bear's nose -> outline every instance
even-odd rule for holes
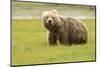
[[[48,22],[50,25],[52,21],[50,20]]]

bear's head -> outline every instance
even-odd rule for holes
[[[56,10],[51,10],[47,11],[43,12],[43,13],[42,17],[44,26],[49,30],[54,30],[59,26],[61,22],[60,21],[60,17]]]

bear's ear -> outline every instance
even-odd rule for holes
[[[57,11],[54,9],[51,11],[55,14],[57,14]]]

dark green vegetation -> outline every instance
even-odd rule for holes
[[[91,6],[86,6],[74,5],[70,5],[56,4],[40,3],[26,2],[12,2],[12,7],[13,5],[12,9],[13,11],[12,12],[13,16],[30,16],[30,15],[34,17],[35,19],[38,15],[39,18],[41,18],[42,13],[47,10],[56,9],[60,15],[65,16],[94,16],[95,15],[94,10],[95,12],[95,7]]]

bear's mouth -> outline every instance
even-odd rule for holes
[[[49,27],[53,27],[54,25],[50,23],[46,23],[45,25]]]
[[[50,27],[51,26],[54,24],[52,20],[48,20],[47,23]]]
[[[56,24],[46,23],[43,25],[49,30],[55,30],[57,26]]]
[[[54,25],[53,22],[49,20],[46,24],[47,25],[51,27]]]

